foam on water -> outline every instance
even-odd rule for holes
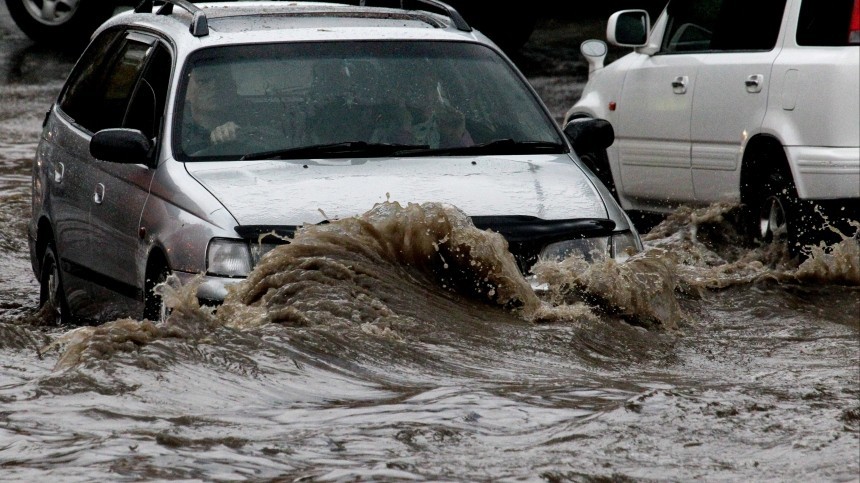
[[[173,312],[164,324],[126,319],[75,330],[55,340],[49,348],[66,347],[57,368],[71,367],[85,360],[106,358],[116,352],[130,351],[161,338],[203,339],[217,327],[245,330],[273,323],[296,327],[322,327],[332,331],[355,330],[378,338],[407,339],[441,311],[454,321],[471,321],[467,300],[500,308],[524,320],[544,323],[596,319],[601,316],[619,317],[632,324],[654,329],[676,329],[687,318],[679,300],[683,297],[698,298],[703,291],[762,282],[860,285],[860,260],[857,239],[848,237],[834,247],[810,247],[810,257],[802,263],[790,257],[782,244],[745,247],[730,215],[736,207],[720,203],[703,209],[680,209],[646,235],[646,250],[620,263],[612,259],[589,261],[575,256],[561,261],[538,261],[532,272],[547,288],[539,297],[519,272],[505,240],[496,232],[477,230],[467,216],[454,206],[438,203],[412,204],[380,203],[364,215],[300,229],[292,241],[267,253],[247,279],[232,288],[218,311],[198,305],[195,282],[183,287],[174,280],[158,289]]]

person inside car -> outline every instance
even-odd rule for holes
[[[186,92],[182,131],[182,144],[186,153],[193,153],[212,146],[235,141],[241,128],[234,118],[239,103],[236,83],[232,76],[213,66],[200,66],[193,69],[190,73]]]
[[[430,75],[417,75],[408,79],[413,82],[405,90],[404,102],[391,112],[380,114],[377,119],[379,125],[372,134],[371,142],[423,145],[433,148],[462,147],[475,144],[466,128],[464,115],[446,101],[441,95],[438,82]]]

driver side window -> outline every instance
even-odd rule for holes
[[[713,35],[714,26],[720,9],[721,0],[677,0],[670,3],[668,10],[668,21],[661,52],[666,53],[682,53],[706,51],[710,50],[711,39]]]
[[[157,44],[143,73],[136,87],[131,101],[124,117],[122,127],[140,130],[145,136],[151,139],[157,137],[161,129],[171,70],[171,58],[169,53],[163,45]]]
[[[669,4],[667,29],[663,41],[661,53],[767,51],[774,48],[777,40],[783,16],[786,0],[757,0],[753,2],[746,0],[676,0]]]

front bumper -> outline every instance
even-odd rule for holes
[[[213,276],[187,272],[173,271],[173,274],[179,279],[180,283],[184,286],[195,283],[199,283],[197,291],[197,297],[202,303],[209,304],[222,303],[228,292],[228,287],[238,284],[245,280],[244,278],[232,278]]]

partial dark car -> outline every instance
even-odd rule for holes
[[[61,321],[106,320],[122,316],[160,318],[164,308],[152,289],[170,274],[187,283],[201,277],[197,297],[206,304],[222,301],[229,285],[241,282],[265,254],[304,226],[360,215],[393,193],[398,203],[442,202],[458,207],[478,228],[493,230],[505,236],[524,276],[539,258],[612,257],[619,261],[642,248],[637,231],[608,191],[582,163],[576,153],[603,150],[614,141],[611,126],[598,120],[575,121],[562,131],[529,83],[497,45],[474,29],[451,7],[431,1],[432,11],[302,2],[258,2],[197,4],[174,0],[154,11],[151,5],[112,17],[97,30],[48,113],[33,164],[32,215],[28,230],[32,268],[41,285],[41,299]]]

